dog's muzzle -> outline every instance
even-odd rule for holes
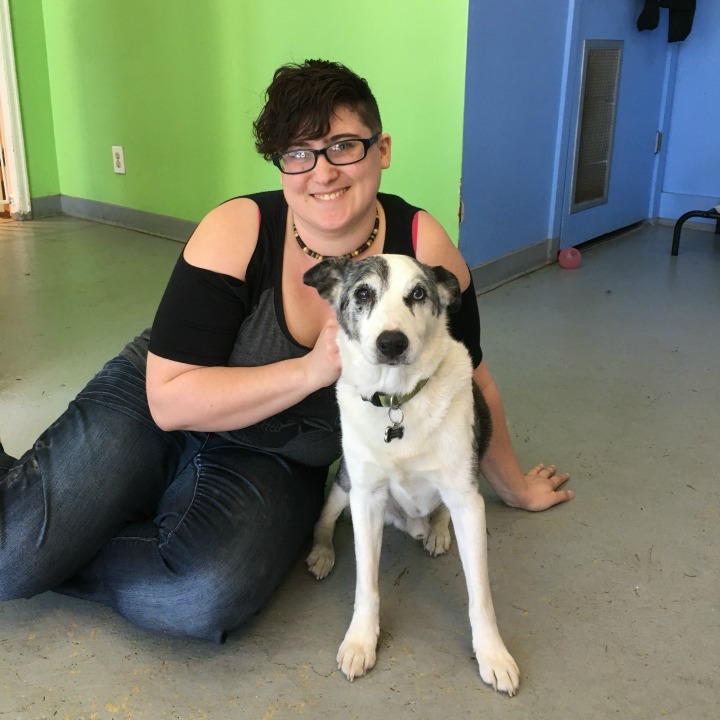
[[[407,349],[409,345],[409,341],[406,335],[402,332],[393,330],[394,331],[383,331],[377,338],[376,343],[376,347],[380,354],[388,363],[393,364]]]

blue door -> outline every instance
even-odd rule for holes
[[[660,176],[662,143],[658,133],[663,127],[668,80],[674,56],[667,42],[667,21],[656,30],[639,32],[635,25],[642,4],[618,0],[582,0],[578,3],[568,58],[567,145],[562,205],[560,223],[560,247],[573,246],[656,215],[652,208],[656,193],[656,178]]]
[[[569,247],[658,214],[652,204],[659,194],[656,178],[661,177],[663,152],[656,155],[657,131],[663,129],[666,77],[672,78],[676,54],[667,42],[667,11],[661,11],[661,25],[657,30],[639,32],[635,24],[643,3],[638,0],[548,0],[544,2],[469,0],[462,186],[464,218],[460,227],[460,246],[471,268],[502,258],[523,268],[529,262],[541,266],[559,244]],[[582,71],[585,50],[593,44],[584,41],[612,41],[620,50],[617,95],[612,115],[612,133],[604,200],[574,202],[575,151],[583,76]]]

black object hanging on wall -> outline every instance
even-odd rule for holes
[[[652,30],[658,27],[660,15],[660,8],[667,8],[669,12],[668,42],[678,42],[686,39],[692,28],[696,6],[696,0],[645,0],[645,5],[637,21],[637,30]]]

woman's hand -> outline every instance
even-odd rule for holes
[[[522,491],[513,497],[504,498],[505,502],[509,505],[530,511],[542,511],[555,505],[573,499],[574,493],[570,490],[560,488],[570,477],[569,473],[557,473],[554,465],[546,466],[542,464],[538,464],[525,474],[525,486]]]
[[[540,511],[574,498],[574,492],[560,488],[571,476],[567,473],[557,473],[554,465],[546,466],[540,463],[524,474],[511,443],[500,393],[483,361],[475,371],[474,377],[488,404],[493,422],[493,431],[488,449],[481,462],[481,472],[506,505],[531,511]]]
[[[341,366],[339,351],[336,340],[338,329],[337,320],[333,317],[323,327],[313,348],[305,357],[307,365],[308,383],[310,388],[317,389],[328,386],[337,380],[340,374]]]

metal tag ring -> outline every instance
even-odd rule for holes
[[[402,424],[404,420],[404,413],[400,407],[391,407],[388,411],[388,416],[391,423],[395,426]],[[393,416],[393,412],[395,412],[397,418],[397,413],[399,413],[399,419],[395,419]]]

